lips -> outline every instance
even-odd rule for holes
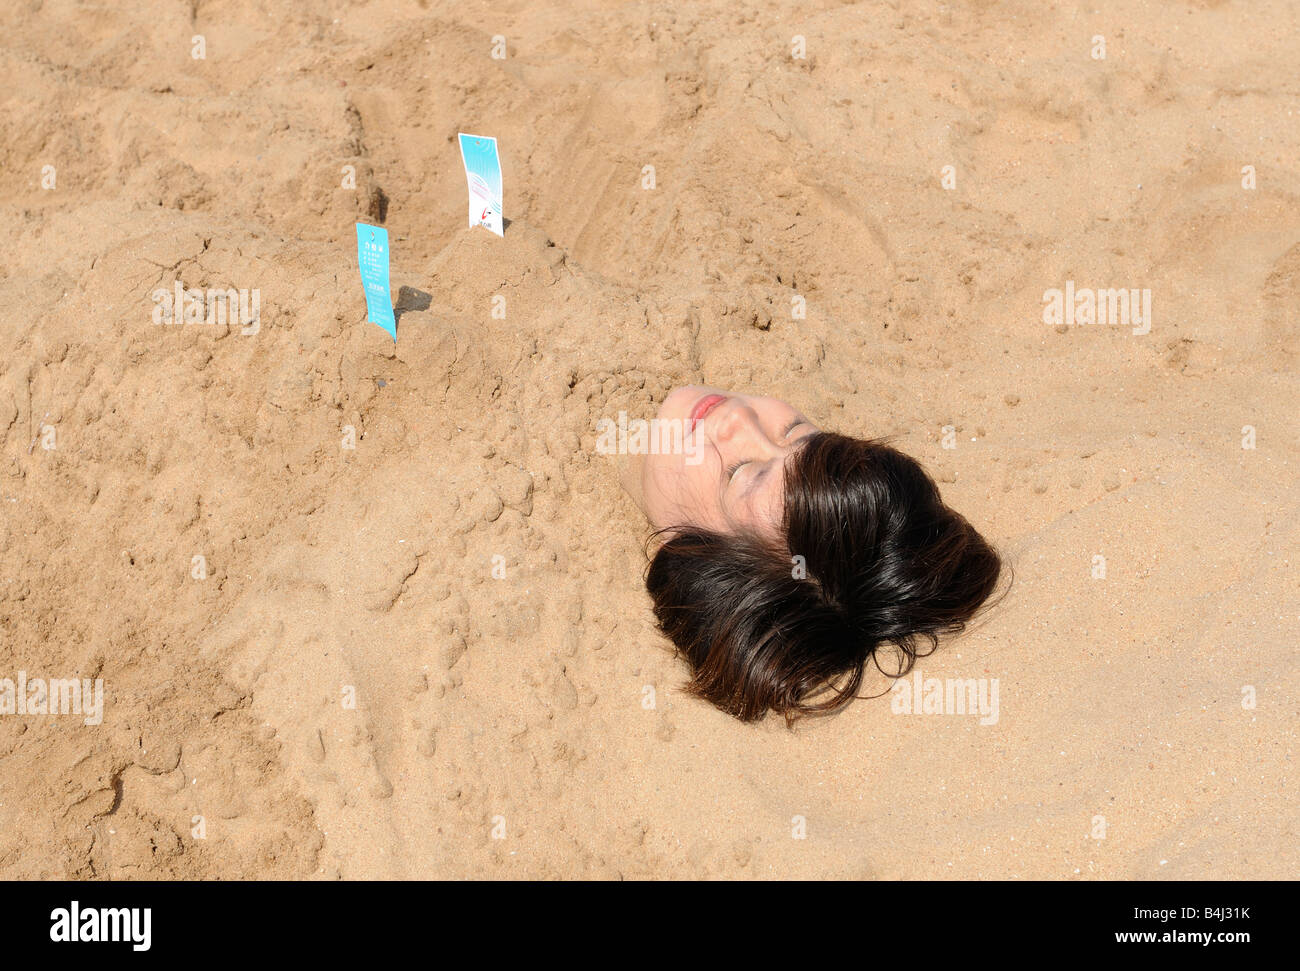
[[[690,412],[689,419],[691,430],[715,408],[727,400],[726,395],[709,394],[698,401]]]

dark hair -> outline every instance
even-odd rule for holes
[[[652,559],[645,578],[659,626],[693,668],[689,691],[744,721],[760,719],[771,709],[788,719],[840,710],[856,697],[868,665],[883,645],[893,644],[900,655],[896,677],[938,646],[938,635],[959,632],[996,589],[1002,565],[998,554],[963,517],[944,505],[934,481],[914,459],[879,441],[864,441],[830,432],[809,436],[786,464],[784,516],[779,535],[767,536],[752,532],[720,533],[692,528],[671,529]]]

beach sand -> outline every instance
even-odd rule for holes
[[[211,2],[85,6],[23,0],[0,12],[0,440],[0,677],[103,679],[102,725],[70,715],[0,715],[0,878],[1287,878],[1297,874],[1298,435],[1300,328],[1300,13],[1289,3],[863,3],[543,4]],[[682,692],[686,669],[655,630],[643,584],[647,528],[595,444],[599,418],[649,417],[668,389],[688,381],[786,397],[828,429],[890,439],[934,472],[946,499],[1006,554],[1015,578],[1001,604],[917,666],[923,678],[997,680],[998,716],[898,714],[890,694],[789,730],[779,718],[745,726]],[[468,227],[457,131],[497,136],[505,175],[505,238]],[[1064,287],[1150,289],[1151,328],[1044,323],[1044,291]],[[154,289],[257,288],[261,327],[154,324]],[[353,223],[389,228],[399,342],[365,320]]]

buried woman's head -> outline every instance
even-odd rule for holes
[[[821,431],[793,407],[781,401],[688,386],[672,392],[659,412],[658,421],[684,423],[683,447],[672,454],[645,455],[630,485],[661,539],[646,578],[659,625],[692,666],[691,691],[744,721],[760,718],[770,710],[790,718],[840,709],[857,695],[868,664],[882,646],[895,645],[902,657],[899,674],[936,645],[939,634],[958,632],[995,590],[1002,567],[998,555],[964,518],[944,505],[933,481],[915,460],[884,444]]]
[[[640,458],[631,469],[633,491],[650,521],[658,531],[689,525],[722,532],[774,532],[780,525],[785,463],[799,443],[818,429],[792,406],[776,398],[748,396],[701,386],[676,388],[664,401],[650,429],[650,440],[657,444],[680,443],[680,447],[658,448]]]

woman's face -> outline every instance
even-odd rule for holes
[[[783,512],[785,462],[800,441],[819,430],[794,407],[774,397],[753,397],[701,386],[683,386],[668,395],[655,418],[662,424],[671,422],[682,430],[682,448],[665,453],[634,456],[624,481],[656,529],[692,525],[718,532],[731,532],[741,528],[769,531],[780,526]]]

